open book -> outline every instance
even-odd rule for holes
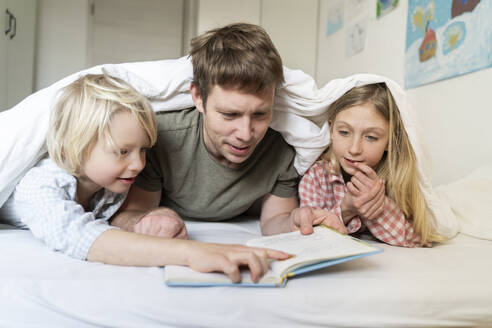
[[[247,242],[248,246],[268,248],[280,250],[295,255],[286,260],[272,262],[269,271],[262,277],[258,283],[254,283],[250,278],[248,270],[242,271],[242,282],[233,284],[226,275],[221,273],[202,273],[194,271],[188,267],[175,265],[168,265],[164,267],[165,283],[169,286],[241,286],[270,287],[285,286],[287,279],[300,274],[366,256],[382,252],[381,248],[376,247],[350,236],[342,234],[324,226],[316,226],[312,235],[303,235],[298,231],[253,239]]]

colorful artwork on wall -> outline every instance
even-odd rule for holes
[[[348,27],[346,31],[346,56],[350,57],[358,53],[362,52],[365,46],[367,31],[368,19],[364,18]]]
[[[378,19],[383,16],[394,10],[397,6],[399,2],[399,0],[377,0],[376,12],[376,16]]]
[[[492,67],[492,24],[489,23],[492,16],[492,0],[409,0],[408,11],[405,58],[405,84],[407,88],[411,88],[448,78],[486,68]]]
[[[336,32],[342,28],[344,23],[344,3],[343,1],[339,1],[335,3],[328,9],[328,10],[326,30],[326,36],[328,36]]]

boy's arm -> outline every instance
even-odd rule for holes
[[[185,265],[190,266],[194,271],[207,272],[217,271],[224,272],[234,282],[239,282],[241,278],[239,267],[244,265],[248,266],[253,281],[258,281],[269,268],[269,259],[287,259],[289,255],[279,251],[260,248],[253,248],[241,245],[215,244],[186,240],[163,238],[133,233],[115,229],[111,229],[102,233],[93,243],[88,253],[87,260],[92,261],[118,265],[145,266],[163,266],[168,264]]]

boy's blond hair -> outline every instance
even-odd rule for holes
[[[419,184],[419,173],[417,167],[417,159],[401,118],[399,110],[390,91],[385,83],[375,83],[352,88],[341,97],[331,104],[328,113],[328,120],[333,124],[338,113],[353,106],[371,103],[385,118],[389,124],[389,134],[388,147],[380,162],[375,169],[378,176],[386,181],[386,194],[397,204],[404,214],[407,220],[413,223],[414,230],[421,236],[422,244],[431,241],[442,241],[443,238],[432,231],[427,204]],[[340,166],[335,157],[331,146],[319,157],[332,164],[333,171],[330,173],[339,174]]]
[[[133,115],[147,135],[149,148],[155,143],[157,136],[155,115],[148,100],[124,81],[106,74],[92,74],[81,77],[63,89],[51,114],[47,139],[48,153],[58,166],[75,176],[79,176],[84,162],[98,140],[102,138],[111,146],[116,147],[110,133],[111,118],[117,113],[128,112]]]

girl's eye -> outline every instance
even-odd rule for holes
[[[149,148],[142,148],[141,147],[140,152],[145,153],[146,153]]]
[[[370,141],[376,141],[379,139],[377,137],[373,136],[367,136],[366,138]]]
[[[124,156],[125,155],[128,153],[128,150],[126,150],[122,149],[121,151],[120,149],[120,155]]]
[[[346,136],[350,133],[348,131],[344,130],[339,130],[338,133],[343,136]]]

